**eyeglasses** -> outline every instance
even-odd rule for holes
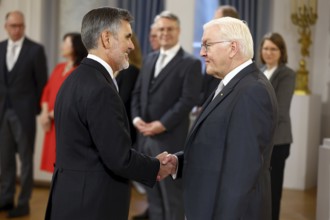
[[[9,27],[13,29],[19,28],[23,28],[24,26],[24,24],[8,24]]]
[[[209,47],[210,47],[216,44],[221,43],[230,42],[232,41],[225,40],[227,41],[224,41],[210,42],[207,43],[207,42],[201,44],[201,49],[204,49],[206,53],[207,52],[208,52]]]
[[[279,49],[275,48],[271,48],[265,47],[261,49],[265,52],[272,52],[273,53],[279,51]]]

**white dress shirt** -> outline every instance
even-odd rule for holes
[[[268,80],[270,79],[277,68],[277,66],[274,66],[274,67],[270,69],[266,68],[264,71],[264,73]]]
[[[107,63],[103,60],[97,56],[92,54],[88,54],[87,58],[89,58],[94,60],[98,62],[103,66],[105,67],[114,83],[118,92],[119,92],[119,89],[116,81],[114,77],[113,71],[109,64]]]
[[[21,50],[23,44],[24,38],[23,36],[22,38],[15,42],[10,39],[8,39],[7,49],[6,58],[7,65],[8,71],[11,71],[17,60]],[[11,51],[12,51],[14,46],[15,46],[14,56],[12,56]]]
[[[154,77],[157,77],[161,70],[164,67],[173,59],[180,49],[180,45],[178,42],[176,45],[171,48],[167,50],[164,50],[162,47],[160,50],[160,55],[158,59],[157,60],[155,68],[155,72]],[[161,61],[162,55],[165,55],[165,57],[163,61],[161,67],[160,64]],[[159,69],[160,67],[161,69]]]

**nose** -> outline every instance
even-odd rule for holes
[[[135,48],[135,47],[131,39],[130,40],[129,45],[129,49],[134,50]]]
[[[202,57],[206,57],[207,53],[206,54],[206,49],[202,46],[200,50],[200,56]]]

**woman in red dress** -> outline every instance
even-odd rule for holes
[[[54,111],[54,106],[57,93],[59,89],[63,82],[68,76],[80,63],[83,58],[87,56],[87,51],[84,46],[81,39],[81,35],[78,33],[68,33],[64,35],[62,44],[61,49],[61,55],[66,61],[58,64],[54,69],[45,87],[44,88],[41,100],[41,106],[42,110],[40,120],[42,127],[45,132],[45,135],[41,163],[41,170],[52,172],[54,171],[55,155],[56,142],[55,141]]]

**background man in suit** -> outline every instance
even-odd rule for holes
[[[0,211],[9,210],[8,217],[16,217],[29,214],[29,200],[31,196],[33,184],[33,158],[36,124],[35,125],[36,116],[40,111],[39,103],[42,91],[47,79],[47,68],[46,59],[43,47],[24,36],[25,29],[24,16],[20,11],[14,11],[7,14],[5,20],[5,28],[10,38],[0,43],[0,167],[1,171],[0,188]],[[17,207],[14,208],[14,202],[16,175],[16,153],[18,153],[21,163],[21,191],[18,200]]]
[[[185,151],[177,154],[178,162],[174,156],[167,156],[163,162],[165,164],[169,161],[178,166],[178,177],[183,172],[184,197],[186,217],[190,220],[232,219],[261,220],[271,219],[270,171],[269,171],[273,137],[277,119],[277,104],[273,88],[267,79],[251,60],[253,56],[253,43],[251,34],[247,26],[243,21],[230,17],[226,17],[211,21],[204,25],[203,42],[200,54],[205,58],[207,73],[222,80],[214,94],[210,96],[203,106],[203,110],[193,126],[186,143]]]
[[[132,32],[130,24],[132,18],[128,11],[120,9],[104,7],[92,10],[85,15],[82,22],[81,34],[83,42],[89,54],[66,80],[59,91],[55,105],[55,119],[57,150],[56,155],[56,162],[46,215],[46,219],[57,220],[102,220],[106,219],[127,220],[130,197],[130,190],[129,179],[138,181],[151,187],[155,184],[157,175],[162,176],[167,172],[165,166],[161,166],[158,159],[145,156],[132,150],[128,121],[124,105],[118,93],[118,89],[113,73],[129,67],[128,53],[135,48],[131,40]],[[167,153],[163,153],[158,158],[164,157]]]
[[[183,149],[183,145],[189,128],[189,114],[191,110],[198,102],[202,82],[201,65],[200,61],[187,53],[181,48],[179,42],[180,26],[178,17],[170,12],[164,11],[155,18],[155,22],[158,29],[158,39],[161,46],[160,51],[149,54],[144,61],[132,98],[132,113],[133,123],[140,133],[138,142],[140,150],[144,153],[153,156],[165,150],[171,152],[176,152]],[[182,220],[184,217],[182,191],[182,186],[181,182],[175,182],[169,178],[158,184],[152,189],[147,189],[150,219],[160,220],[175,219]]]
[[[160,45],[158,39],[158,30],[156,24],[157,23],[153,23],[150,27],[149,37],[149,41],[151,46],[152,51],[158,51],[160,49]]]

